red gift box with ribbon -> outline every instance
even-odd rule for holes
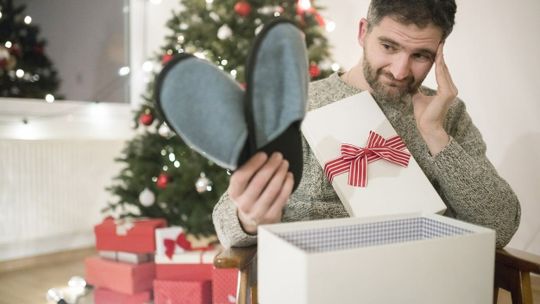
[[[151,290],[153,281],[155,277],[155,266],[153,262],[138,264],[131,264],[107,260],[96,257],[85,258],[85,277],[87,282],[92,285],[112,290],[118,292],[128,294],[134,294]]]
[[[121,251],[139,253],[153,253],[155,250],[155,229],[167,226],[166,220],[162,219],[124,219],[116,220],[110,217],[94,227],[94,231],[96,239],[96,250]]]
[[[212,304],[212,290],[211,281],[207,280],[197,281],[181,281],[159,280],[155,280],[153,285],[154,287],[154,304]]]
[[[154,258],[156,265],[156,278],[160,280],[212,280],[213,260],[218,251],[211,245],[199,246],[194,245],[189,241],[181,227],[168,227],[156,229],[156,253]]]
[[[151,297],[151,292],[149,291],[138,293],[132,295],[118,292],[103,288],[97,287],[93,292],[94,304],[143,304],[150,303]]]

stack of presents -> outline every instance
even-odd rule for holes
[[[146,303],[165,304],[184,303],[188,304],[235,303],[236,299],[237,273],[234,269],[217,269],[213,267],[213,259],[219,250],[211,245],[194,247],[180,227],[167,227],[166,221],[162,219],[115,220],[107,217],[103,222],[95,226],[96,245],[99,255],[85,259],[86,281],[94,287],[94,304],[139,304]]]

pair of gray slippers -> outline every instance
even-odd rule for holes
[[[309,80],[307,53],[303,34],[292,22],[282,19],[277,19],[264,27],[256,38],[251,50],[246,67],[246,91],[229,75],[210,62],[186,53],[179,54],[164,67],[157,79],[156,86],[156,102],[167,123],[188,145],[208,159],[224,168],[235,170],[257,152],[262,151],[270,155],[278,150],[289,162],[289,170],[294,176],[294,190],[298,186],[302,173],[302,145],[300,125],[305,115]]]

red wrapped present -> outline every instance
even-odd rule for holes
[[[94,230],[96,238],[96,247],[98,250],[119,251],[138,253],[153,253],[155,250],[155,229],[168,225],[164,219],[129,219],[115,220],[111,218],[106,218],[103,222],[95,226]]]
[[[151,297],[151,292],[147,291],[131,295],[129,294],[121,293],[103,288],[96,288],[93,293],[94,299],[94,304],[143,304],[150,303]]]
[[[236,303],[236,298],[238,279],[238,270],[234,269],[225,269],[213,268],[212,290],[213,304],[232,304]]]
[[[156,264],[156,279],[163,280],[212,280],[212,274],[213,264]]]
[[[131,294],[147,291],[152,289],[152,282],[155,277],[155,265],[153,262],[138,264],[133,264],[113,261],[102,259],[98,257],[85,258],[85,269],[87,282],[92,285],[105,288],[122,293]]]
[[[158,280],[154,280],[154,304],[212,304],[212,286],[210,280],[192,281],[178,281]]]

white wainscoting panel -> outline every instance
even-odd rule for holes
[[[79,140],[22,140],[0,139],[0,261],[69,249],[90,246],[94,243],[92,227],[103,218],[100,211],[112,197],[104,188],[112,183],[112,178],[120,171],[120,165],[114,162],[124,145],[124,140],[99,140],[95,139]]]

